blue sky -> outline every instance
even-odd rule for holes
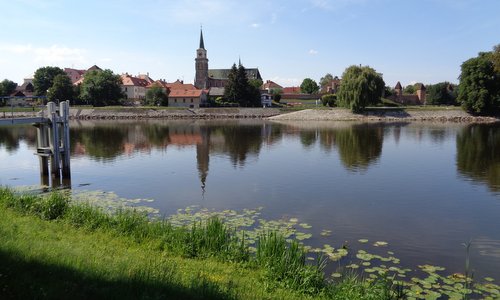
[[[317,81],[328,72],[340,77],[347,66],[355,64],[369,65],[382,74],[387,85],[394,86],[399,79],[404,86],[414,82],[433,83],[443,81],[458,82],[461,63],[481,51],[490,51],[494,45],[500,43],[500,0],[286,0],[280,1],[250,0],[245,1],[225,0],[137,1],[119,0],[100,1],[26,0],[0,0],[3,13],[0,22],[0,80],[7,78],[17,82],[30,75],[39,67],[47,65],[85,69],[95,64],[119,74],[126,72],[133,74],[148,72],[153,79],[182,80],[193,83],[195,52],[199,44],[199,31],[202,24],[210,68],[228,68],[241,57],[244,67],[258,67],[264,80],[270,79],[285,86],[299,85],[304,78],[309,77]]]

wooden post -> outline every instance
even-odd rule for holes
[[[69,99],[60,103],[60,113],[62,124],[62,135],[63,149],[62,172],[62,178],[70,178],[70,149],[69,126]]]

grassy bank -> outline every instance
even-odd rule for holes
[[[394,296],[393,291],[383,280],[370,283],[349,276],[333,285],[325,280],[321,263],[309,265],[305,263],[305,252],[297,242],[289,243],[280,235],[272,232],[260,236],[255,256],[250,254],[247,245],[232,231],[217,219],[182,227],[175,227],[164,221],[152,221],[144,214],[128,210],[119,210],[116,214],[110,215],[97,208],[84,204],[73,204],[64,195],[56,193],[45,197],[34,195],[17,195],[7,189],[0,187],[0,298],[66,298],[95,299],[99,298],[126,299],[148,298],[155,299],[302,299],[306,298],[355,299],[387,299]]]

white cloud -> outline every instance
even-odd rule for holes
[[[30,44],[26,45],[20,44],[7,44],[3,45],[0,45],[0,52],[6,52],[11,54],[32,57],[34,62],[41,63],[54,64],[63,63],[82,64],[86,63],[85,55],[87,51],[85,49],[75,48],[70,48],[65,46],[53,45],[49,47],[34,47]]]
[[[260,24],[258,23],[255,23],[251,24],[251,27],[254,28],[259,28],[260,26]]]
[[[314,49],[311,49],[307,52],[311,55],[317,55],[319,52],[318,51]]]
[[[9,53],[18,54],[24,54],[29,52],[33,49],[31,45],[9,44],[5,44],[7,45],[0,45],[0,51],[9,52]]]
[[[53,45],[50,47],[42,47],[34,49],[35,58],[35,62],[38,62],[52,64],[64,63],[79,64],[86,64],[85,54],[86,50],[78,48],[71,48],[63,46]]]

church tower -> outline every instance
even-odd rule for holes
[[[200,30],[200,43],[199,47],[196,52],[195,65],[195,82],[194,84],[196,88],[201,89],[205,89],[209,88],[208,83],[208,63],[207,52],[204,47],[204,43],[202,30]]]

